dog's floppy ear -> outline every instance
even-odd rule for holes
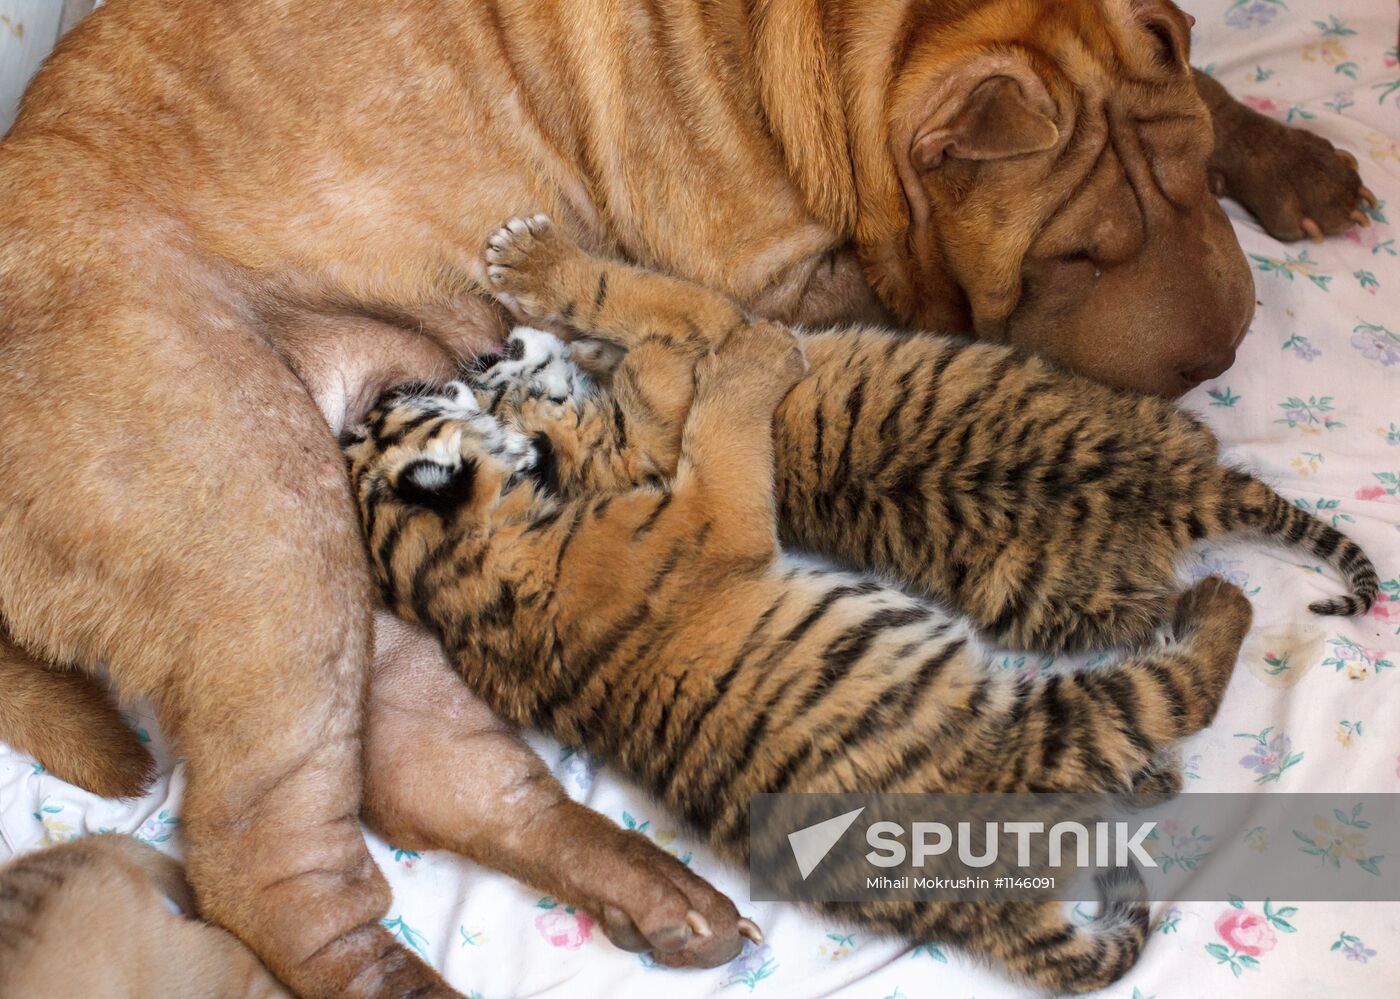
[[[1181,10],[1172,0],[1133,0],[1130,9],[1134,19],[1152,40],[1152,51],[1159,67],[1167,69],[1175,68],[1183,70],[1189,69],[1191,30],[1195,23],[1195,18]]]
[[[1053,120],[1044,112],[1045,101],[1034,101],[1024,92],[1022,82],[1008,75],[990,75],[977,82],[967,93],[951,95],[952,107],[937,108],[923,128],[916,130],[910,150],[911,163],[920,171],[932,169],[942,164],[946,158],[979,161],[1001,159],[1050,149],[1058,142],[1059,131]]]

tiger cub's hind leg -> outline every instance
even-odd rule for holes
[[[1249,600],[1238,587],[1217,577],[1207,577],[1183,592],[1178,599],[1174,616],[1173,631],[1177,641],[1192,651],[1185,679],[1194,685],[1194,697],[1190,698],[1179,739],[1193,734],[1212,722],[1222,700],[1245,637],[1252,623],[1253,610]]]
[[[1149,929],[1149,908],[1142,899],[1140,882],[1111,874],[1097,879],[1103,908],[1097,920],[1081,928],[1067,919],[1066,903],[1055,901],[964,904],[952,916],[950,929],[968,949],[996,959],[1017,974],[1057,994],[1093,992],[1111,985],[1134,966],[1145,944]]]
[[[965,791],[1044,792],[1137,792],[1156,795],[1172,793],[1177,780],[1170,752],[1175,742],[1210,724],[1222,699],[1252,616],[1248,600],[1237,587],[1210,577],[1180,596],[1175,621],[1175,645],[1126,657],[1111,666],[1023,682],[1014,703],[996,724],[1007,734],[993,747],[979,744],[967,752],[974,762],[958,782]]]
[[[1166,797],[1180,790],[1180,777],[1170,748],[1178,740],[1200,731],[1214,720],[1252,620],[1252,606],[1238,587],[1211,576],[1182,593],[1177,602],[1173,626],[1175,644],[1159,651],[1132,656],[1105,673],[1088,677],[1086,685],[1101,692],[1105,703],[1100,719],[1107,719],[1128,752],[1129,786],[1134,793]]]
[[[1117,667],[1118,679],[1102,678],[1100,689],[1113,696],[1113,709],[1126,743],[1143,754],[1129,777],[1129,788],[1138,795],[1166,798],[1180,791],[1181,776],[1169,751],[1170,744],[1210,724],[1222,699],[1252,617],[1250,603],[1238,588],[1217,578],[1207,578],[1183,593],[1178,601],[1174,623],[1177,649],[1133,659]],[[967,906],[952,915],[949,928],[971,949],[998,959],[1013,971],[1055,992],[1092,992],[1114,983],[1136,963],[1149,932],[1149,911],[1140,879],[1133,871],[1107,871],[1096,879],[1103,907],[1098,919],[1082,928],[1067,920],[1062,902],[1018,902]],[[1136,738],[1128,729],[1136,721]],[[1127,717],[1136,706],[1136,720]]]

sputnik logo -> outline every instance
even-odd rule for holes
[[[803,828],[789,834],[788,838],[802,878],[805,882],[809,875],[822,861],[864,810],[865,805],[854,810]]]

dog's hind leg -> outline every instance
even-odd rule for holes
[[[475,698],[452,669],[435,637],[381,611],[376,614],[376,656],[366,728],[365,819],[397,846],[414,849],[450,849],[507,874],[595,916],[613,942],[624,949],[651,951],[659,963],[674,966],[713,966],[731,960],[740,951],[741,933],[756,937],[756,929],[740,918],[732,903],[678,860],[642,836],[569,799],[537,755],[483,703]]]
[[[365,847],[359,825],[362,716],[371,650],[371,597],[362,544],[339,450],[304,388],[237,309],[210,294],[189,294],[200,262],[183,257],[175,268],[154,255],[130,264],[130,280],[92,283],[89,297],[50,317],[16,285],[0,325],[27,348],[1,353],[0,486],[0,603],[17,642],[57,661],[104,662],[121,694],[152,696],[162,725],[186,760],[189,779],[183,819],[190,879],[201,914],[239,936],[292,991],[304,997],[415,997],[455,995],[381,925],[391,894]],[[31,333],[38,326],[61,326],[61,332]]]
[[[55,668],[36,659],[0,632],[0,741],[34,757],[53,775],[103,797],[131,797],[143,794],[155,776],[155,762],[135,733],[123,722],[110,696],[96,681],[79,671]]]

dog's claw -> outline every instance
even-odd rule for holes
[[[1378,208],[1379,203],[1378,198],[1369,188],[1362,186],[1359,190],[1359,195],[1364,202],[1372,209]]]
[[[1321,229],[1313,219],[1309,218],[1304,218],[1301,222],[1301,228],[1311,241],[1315,243],[1322,243],[1324,240],[1324,235]]]
[[[713,931],[709,923],[702,914],[694,910],[690,910],[687,914],[686,921],[697,937],[704,939],[713,936]]]
[[[738,933],[750,941],[756,946],[761,946],[764,940],[764,936],[760,928],[752,921],[747,918],[740,918],[736,925]]]
[[[1354,210],[1351,214],[1351,219],[1359,226],[1363,228],[1368,228],[1371,224],[1371,220],[1369,216],[1359,210]]]

